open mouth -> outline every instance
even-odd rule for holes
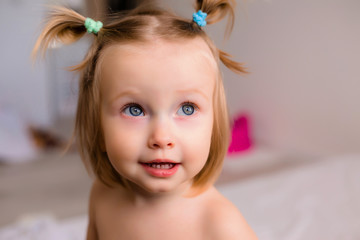
[[[164,178],[169,177],[175,174],[179,168],[180,164],[181,163],[162,161],[156,161],[156,160],[151,162],[141,163],[141,164],[147,173],[155,177],[159,177]]]
[[[145,163],[145,165],[147,165],[149,167],[159,169],[173,169],[171,168],[175,167],[176,163],[164,162],[160,163]]]

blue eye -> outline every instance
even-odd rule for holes
[[[135,104],[131,104],[127,106],[126,106],[123,111],[126,115],[135,116],[144,116],[144,113],[142,109],[139,105]]]
[[[180,109],[179,109],[177,113],[180,115],[184,116],[188,116],[194,114],[195,110],[195,106],[193,104],[189,103],[186,103],[182,105]]]

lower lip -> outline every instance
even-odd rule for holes
[[[164,178],[169,177],[173,175],[177,172],[178,169],[180,164],[175,164],[175,166],[174,167],[170,169],[154,168],[151,167],[146,164],[141,164],[147,172],[151,175],[156,177],[160,177]]]

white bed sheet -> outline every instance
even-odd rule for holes
[[[344,156],[319,161],[275,172],[264,174],[251,178],[244,179],[238,182],[221,185],[217,188],[226,196],[235,203],[261,240],[298,240],[302,239],[311,240],[360,240],[360,156]],[[43,216],[31,216],[13,224],[0,229],[0,240],[20,239],[55,240],[59,239],[66,240],[76,240],[85,239],[87,220],[86,215],[64,220],[58,220],[50,215]],[[227,170],[235,172],[238,165],[235,161],[225,165],[224,174]]]
[[[269,240],[298,240],[302,239],[311,240],[360,240],[360,156],[341,156],[322,160],[288,169],[259,176],[243,181],[225,185],[219,188],[222,193],[237,205],[260,239]]]

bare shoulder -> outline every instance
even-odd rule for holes
[[[98,238],[98,228],[96,220],[96,210],[103,200],[105,195],[109,194],[110,190],[108,187],[103,184],[98,180],[95,180],[92,186],[90,193],[89,206],[89,211],[88,209],[89,215],[89,219],[87,231],[87,240],[97,240]]]
[[[116,187],[110,187],[101,182],[100,180],[96,179],[93,183],[91,190],[90,197],[90,205],[92,202],[93,206],[96,206],[104,204],[109,204],[109,203],[120,199],[118,199],[120,196],[122,192],[120,188]]]
[[[207,204],[207,210],[205,223],[208,230],[207,234],[209,234],[209,239],[213,239],[244,240],[256,240],[258,239],[255,234],[242,215],[236,206],[227,199],[220,193],[214,188],[209,191],[211,191],[208,203]]]
[[[111,189],[102,183],[100,180],[96,179],[93,183],[90,194],[90,200],[97,201],[101,196],[109,194],[109,193]]]

